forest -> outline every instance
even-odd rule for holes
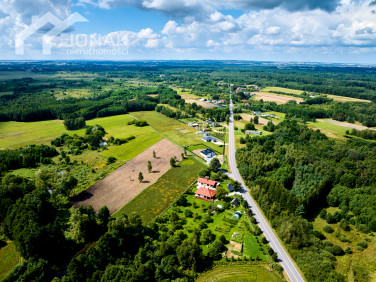
[[[237,160],[241,174],[250,186],[254,186],[252,194],[282,239],[287,245],[293,257],[301,268],[306,278],[311,281],[320,281],[327,280],[329,276],[333,281],[344,281],[346,277],[339,273],[335,272],[336,258],[345,254],[345,250],[331,243],[320,230],[315,230],[310,221],[325,206],[339,207],[339,212],[322,216],[331,224],[340,222],[340,227],[344,230],[355,229],[365,235],[376,231],[375,185],[376,181],[376,143],[357,139],[351,139],[339,142],[328,138],[320,132],[309,129],[303,125],[299,125],[296,121],[286,120],[278,125],[272,135],[246,139],[246,148],[237,152]]]

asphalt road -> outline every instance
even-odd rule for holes
[[[242,197],[247,201],[261,230],[271,246],[278,256],[280,263],[291,281],[304,281],[304,280],[297,268],[277,238],[274,232],[263,215],[258,207],[255,203],[254,199],[251,197],[248,189],[245,185],[240,175],[239,171],[237,167],[235,156],[235,142],[232,103],[232,99],[230,99],[229,131],[229,163],[231,170],[231,174],[232,178],[240,182],[242,186],[241,193]]]

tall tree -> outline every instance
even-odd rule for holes
[[[152,166],[151,161],[148,161],[147,166],[148,172],[151,173],[152,171]]]
[[[140,184],[142,182],[144,178],[142,172],[139,172],[138,179]]]

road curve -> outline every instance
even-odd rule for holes
[[[254,216],[257,221],[259,226],[270,245],[276,253],[281,264],[290,280],[293,282],[299,282],[304,280],[297,268],[277,238],[274,232],[263,215],[252,197],[251,197],[248,189],[244,183],[240,175],[239,171],[237,167],[235,155],[235,138],[234,134],[233,111],[233,106],[231,96],[230,97],[230,104],[229,127],[229,163],[231,170],[232,178],[240,182],[242,186],[241,193],[242,196],[248,203],[253,212]]]

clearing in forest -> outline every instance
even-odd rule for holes
[[[182,150],[178,147],[166,139],[161,140],[104,178],[76,197],[75,201],[75,206],[86,206],[91,205],[97,212],[102,206],[106,205],[112,214],[118,210],[149,186],[154,183],[165,173],[170,169],[170,158],[176,156],[180,161]],[[147,167],[147,163],[150,159],[152,166],[152,172],[148,174]],[[143,174],[144,180],[140,183],[138,179],[139,171]],[[153,159],[153,149],[156,153],[157,157]]]
[[[304,101],[303,100],[303,99],[290,96],[286,96],[275,94],[266,93],[262,93],[258,92],[254,97],[255,100],[261,100],[271,102],[275,102],[278,104],[284,104],[288,102],[288,101],[295,100],[298,104]]]

